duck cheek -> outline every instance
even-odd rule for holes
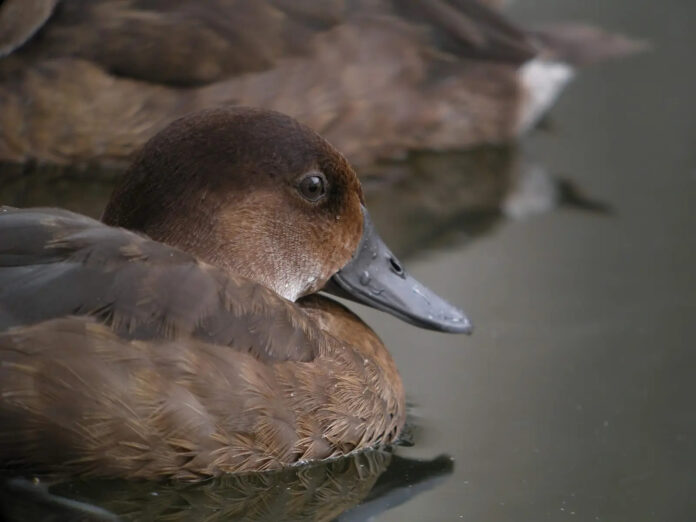
[[[324,248],[316,251],[322,255],[313,256],[313,261],[308,259],[302,268],[298,270],[295,279],[295,287],[300,290],[296,298],[319,292],[333,276],[337,272],[351,259],[353,252],[352,244],[336,244],[336,237],[326,237],[323,241]]]
[[[328,256],[327,263],[331,270],[327,274],[327,280],[347,264],[352,258],[357,249],[361,239],[363,231],[363,216],[361,204],[356,200],[355,204],[345,209],[343,213],[335,216],[335,224],[331,229],[331,234],[326,239],[324,245],[332,245],[331,255]]]

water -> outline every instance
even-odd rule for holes
[[[687,1],[616,0],[609,2],[574,0],[518,0],[510,9],[518,20],[537,21],[580,19],[649,39],[655,47],[650,53],[587,70],[567,91],[551,114],[550,122],[515,149],[485,149],[472,154],[415,154],[408,165],[381,165],[382,172],[394,173],[387,185],[368,182],[368,207],[381,236],[414,276],[467,312],[476,326],[472,338],[422,331],[374,310],[353,306],[389,346],[401,371],[412,407],[413,446],[397,448],[398,456],[427,462],[400,464],[363,505],[341,514],[339,520],[363,520],[372,516],[381,521],[510,520],[692,520],[696,518],[696,413],[694,407],[696,287],[696,101],[696,70],[693,66],[695,3]],[[0,189],[1,200],[20,204],[58,204],[98,215],[112,184],[108,178],[55,178],[46,170],[37,178],[15,177]],[[196,508],[199,496],[184,496]],[[290,475],[282,483],[295,487]],[[97,491],[114,491],[113,484]]]
[[[693,2],[520,0],[512,8],[519,19],[582,19],[651,39],[655,50],[645,55],[595,68],[573,83],[552,113],[551,131],[536,133],[523,143],[524,154],[542,163],[550,173],[559,173],[611,207],[608,214],[565,208],[517,222],[505,222],[470,243],[450,241],[451,248],[407,263],[414,275],[468,310],[476,329],[472,338],[442,336],[404,328],[396,322],[362,310],[394,352],[411,399],[418,404],[421,429],[408,455],[429,455],[447,450],[455,459],[454,475],[443,485],[385,513],[379,520],[510,520],[695,520],[696,462],[694,392],[696,289],[696,106],[693,95],[696,84],[692,55],[696,42],[692,27],[696,6]],[[379,227],[378,211],[371,211]]]

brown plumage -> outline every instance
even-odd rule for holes
[[[294,359],[291,353],[272,363],[257,356],[243,340],[224,346],[180,336],[173,339],[126,340],[90,317],[67,317],[8,332],[0,336],[2,391],[0,450],[6,467],[63,473],[148,478],[169,476],[186,480],[228,472],[273,470],[302,460],[321,459],[393,441],[403,422],[403,393],[395,367],[386,353],[360,353],[361,344],[385,349],[363,323],[359,344],[346,346],[320,333],[314,343],[325,343],[312,359]]]
[[[341,277],[343,292],[350,291],[350,268],[362,257],[369,224],[356,175],[342,156],[316,134],[283,114],[240,108],[199,113],[175,122],[146,145],[120,183],[104,213],[105,224],[65,210],[0,208],[0,462],[4,468],[56,473],[147,478],[170,477],[193,479],[233,471],[268,470],[307,460],[336,456],[395,441],[404,423],[404,393],[398,371],[382,342],[356,315],[330,299],[315,294],[331,278]],[[468,332],[466,319],[433,294],[413,308],[406,302],[375,301],[369,294],[359,299],[429,328]],[[402,272],[393,273],[396,261],[387,250],[387,258],[374,261],[393,268],[384,276],[373,266],[373,284],[380,284],[379,297],[391,295],[391,285],[418,285]],[[307,180],[323,179],[323,193],[305,190]]]
[[[378,159],[396,157],[413,148],[442,149],[508,141],[528,129],[540,116],[570,74],[550,74],[548,81],[558,84],[544,104],[535,103],[539,80],[531,80],[520,66],[534,59],[585,62],[586,48],[594,60],[635,50],[638,44],[621,37],[610,38],[604,33],[573,29],[568,40],[562,31],[525,32],[511,24],[500,13],[474,0],[326,0],[184,0],[172,3],[155,0],[61,0],[51,15],[52,1],[5,0],[0,7],[0,26],[11,26],[18,17],[26,28],[4,46],[10,54],[0,60],[0,159],[21,162],[32,160],[58,163],[121,162],[153,135],[182,114],[212,106],[240,104],[270,108],[290,114],[320,132],[345,153],[353,164],[365,165]],[[29,9],[29,5],[42,4],[42,9]]]

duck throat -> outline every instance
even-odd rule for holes
[[[212,259],[211,262],[233,274],[241,276],[266,287],[287,300],[294,302],[300,297],[318,291],[324,284],[331,274],[323,274],[320,266],[307,255],[299,255],[295,252],[284,252],[279,243],[268,237],[254,239],[255,245],[253,251],[245,247],[250,243],[243,236],[233,243],[228,243],[225,253]]]

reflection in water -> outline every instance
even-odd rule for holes
[[[122,171],[118,170],[106,170],[97,167],[81,168],[47,165],[0,163],[0,204],[18,207],[31,207],[44,206],[64,208],[94,217],[99,217],[111,193],[116,177]]]
[[[9,480],[0,492],[5,502],[10,495],[13,503],[3,502],[3,514],[8,521],[39,520],[57,516],[61,519],[104,520],[226,520],[267,521],[290,520],[300,521],[363,520],[404,502],[425,489],[430,489],[453,470],[452,460],[445,456],[425,461],[402,458],[384,451],[368,451],[337,460],[270,473],[229,475],[200,483],[164,483],[93,480],[87,481],[58,482],[48,486],[39,486],[25,480]]]
[[[588,198],[570,181],[550,175],[542,166],[529,160],[518,147],[481,147],[471,150],[445,152],[413,152],[406,160],[383,162],[364,168],[360,172],[373,218],[397,255],[407,257],[436,249],[447,248],[486,234],[506,219],[520,219],[528,216],[552,211],[561,206],[604,212],[609,208],[604,203]],[[108,199],[119,170],[102,167],[81,168],[45,165],[40,166],[0,163],[0,204],[22,207],[41,206],[62,207],[94,217],[99,217]]]
[[[543,167],[526,158],[521,150],[515,147],[482,147],[472,150],[443,153],[425,152],[412,153],[407,161],[382,163],[364,171],[368,202],[374,220],[398,256],[408,257],[437,249],[445,249],[486,234],[506,219],[521,219],[528,216],[552,211],[562,206],[602,212],[609,209],[604,203],[590,199],[570,181],[550,175]]]

